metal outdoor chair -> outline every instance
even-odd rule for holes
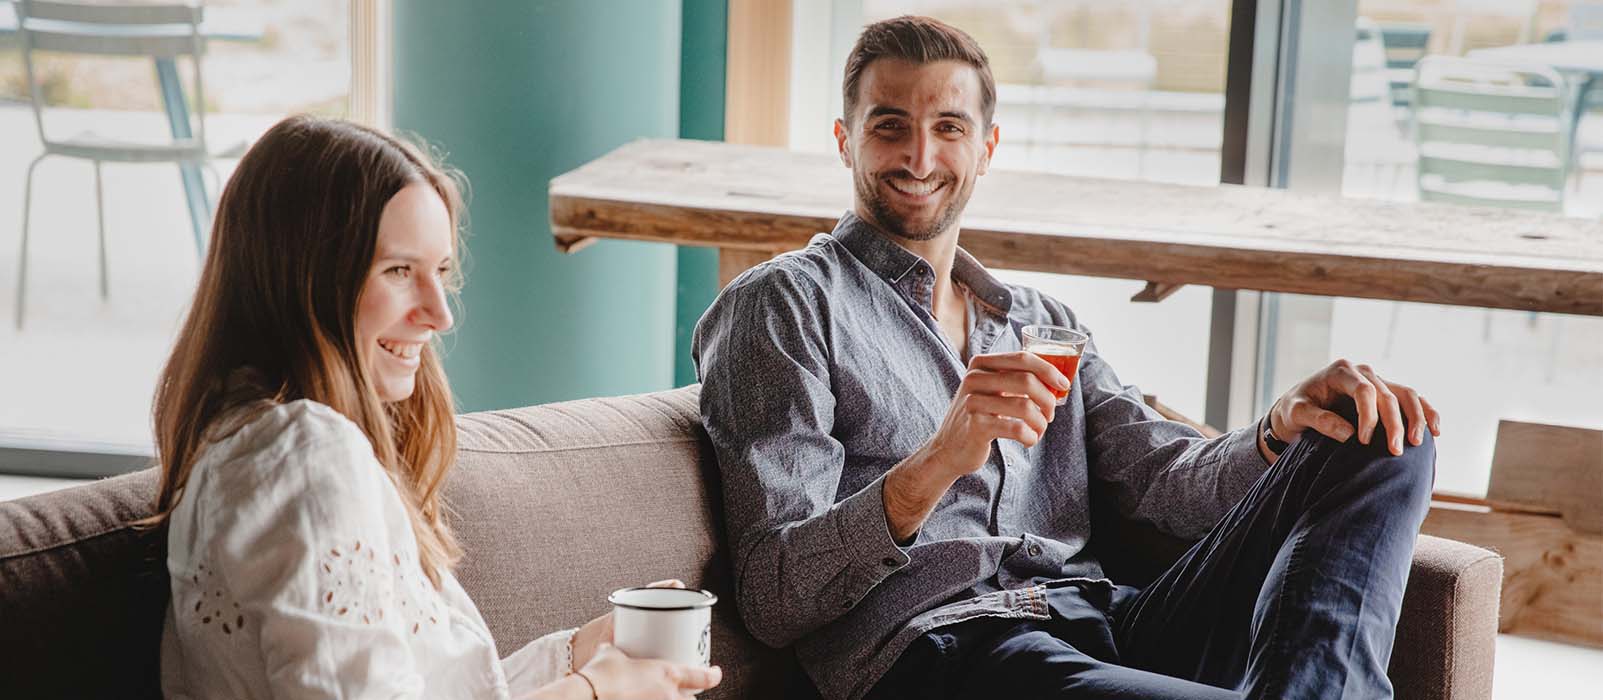
[[[1417,184],[1420,200],[1563,213],[1570,160],[1568,126],[1572,106],[1568,84],[1557,71],[1546,67],[1433,55],[1425,58],[1416,67],[1413,134],[1418,153]],[[1388,351],[1398,317],[1394,308],[1388,340]],[[1488,310],[1482,336],[1489,336],[1491,315]]]
[[[1570,160],[1568,129],[1571,107],[1567,84],[1556,70],[1540,66],[1506,64],[1444,56],[1429,56],[1416,67],[1414,135],[1419,154],[1418,185],[1421,200],[1506,207],[1562,213]]]
[[[23,328],[33,176],[38,163],[51,155],[90,161],[94,168],[100,257],[100,292],[103,299],[108,297],[104,203],[102,193],[101,164],[106,162],[191,164],[207,168],[219,180],[208,151],[201,60],[206,45],[200,31],[203,7],[190,4],[143,5],[96,5],[50,0],[20,0],[14,5],[25,73],[31,92],[31,103],[43,151],[29,163],[25,184],[15,315],[17,329]],[[192,91],[196,114],[193,127],[183,125],[195,136],[154,143],[138,142],[86,132],[63,138],[54,138],[46,127],[47,104],[35,72],[36,51],[110,56],[141,57],[170,60],[188,56],[194,63]],[[197,233],[197,252],[203,247]],[[242,144],[229,152],[242,150]]]
[[[1379,24],[1393,106],[1404,121],[1412,104],[1414,67],[1427,53],[1432,30],[1429,24],[1401,24],[1383,23]]]
[[[1375,188],[1371,195],[1389,199],[1394,198],[1401,172],[1414,163],[1413,147],[1395,120],[1385,52],[1381,30],[1375,22],[1367,17],[1359,17],[1356,22],[1344,157],[1348,182]]]

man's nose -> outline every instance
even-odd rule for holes
[[[921,180],[928,177],[934,171],[936,143],[929,134],[919,131],[910,141],[910,148],[906,168],[913,177]]]

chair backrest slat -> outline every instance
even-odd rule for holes
[[[33,28],[28,31],[31,50],[101,55],[155,57],[194,56],[202,50],[190,33],[166,35],[126,35],[111,33],[89,33]]]
[[[1494,147],[1553,151],[1558,140],[1555,131],[1559,124],[1547,124],[1540,128],[1519,129],[1493,125],[1431,120],[1426,115],[1421,115],[1417,124],[1419,142],[1424,143],[1442,142]]]
[[[120,25],[183,24],[198,23],[202,22],[204,9],[202,5],[182,4],[138,5],[112,5],[63,2],[56,0],[22,0],[17,6],[20,19],[28,18],[85,24]]]
[[[1567,85],[1556,71],[1542,66],[1505,64],[1444,56],[1431,56],[1422,60],[1415,69],[1414,104],[1414,132],[1419,154],[1418,182],[1421,199],[1428,200],[1562,212],[1570,162],[1568,127],[1571,106]]]

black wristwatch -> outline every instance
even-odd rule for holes
[[[1289,444],[1274,435],[1272,428],[1271,412],[1266,414],[1261,421],[1261,429],[1260,433],[1268,450],[1278,456],[1285,451]]]

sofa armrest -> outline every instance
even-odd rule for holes
[[[1472,545],[1422,534],[1417,542],[1398,627],[1389,672],[1397,697],[1436,700],[1489,700],[1492,696],[1492,678],[1503,564],[1498,554]]]

